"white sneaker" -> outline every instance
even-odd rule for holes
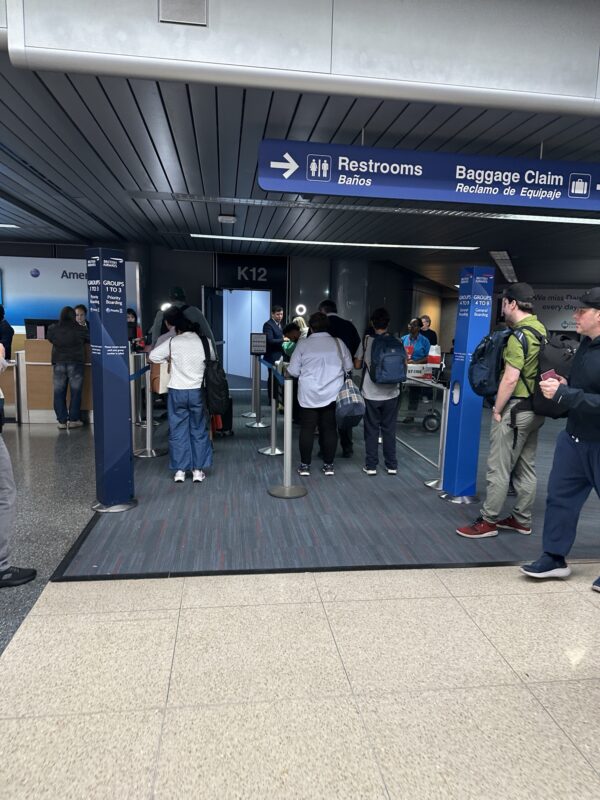
[[[194,469],[192,475],[193,482],[201,482],[205,480],[206,476],[202,469],[198,469]]]
[[[185,480],[186,475],[185,471],[181,470],[177,470],[174,476],[174,482],[184,482]]]

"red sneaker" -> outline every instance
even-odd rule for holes
[[[531,527],[518,522],[515,517],[511,515],[508,517],[497,522],[497,528],[502,529],[509,530],[513,530],[521,534],[528,535],[532,533]]]
[[[463,537],[471,539],[493,537],[498,535],[497,525],[493,523],[488,522],[481,517],[478,517],[473,524],[456,529],[457,534]]]

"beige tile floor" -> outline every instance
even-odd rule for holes
[[[568,582],[530,582],[514,568],[389,571],[220,577],[49,584],[0,659],[0,798],[202,798],[403,798],[501,799],[600,798],[600,595],[589,590],[600,564],[579,564]]]

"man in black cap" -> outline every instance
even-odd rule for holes
[[[175,286],[170,289],[169,297],[170,305],[180,308],[187,319],[199,325],[201,333],[210,339],[216,352],[216,345],[213,333],[204,315],[200,309],[186,303],[185,292],[180,286]],[[163,331],[164,310],[159,309],[155,318],[152,329],[152,345],[156,345],[157,340]]]
[[[581,509],[593,488],[600,497],[600,286],[584,293],[580,300],[575,303],[577,307],[574,313],[577,331],[583,338],[572,363],[569,379],[549,377],[539,383],[545,397],[556,401],[568,411],[566,429],[560,433],[557,439],[552,469],[549,477],[543,535],[543,554],[537,561],[522,567],[522,572],[533,578],[567,578],[571,571],[565,560],[575,541],[577,525]],[[600,592],[600,576],[592,585],[593,590]]]
[[[515,283],[507,287],[502,297],[502,313],[506,322],[515,333],[509,336],[503,352],[504,368],[494,406],[490,435],[490,448],[487,466],[487,494],[479,515],[473,524],[458,528],[456,532],[465,538],[474,539],[497,536],[499,528],[530,535],[532,511],[536,490],[535,457],[539,430],[545,419],[535,414],[527,402],[535,390],[541,338],[546,336],[546,330],[533,313],[534,291],[528,283]],[[508,493],[511,476],[517,498],[510,516],[500,519],[500,515]],[[538,332],[540,338],[534,333],[529,328]]]

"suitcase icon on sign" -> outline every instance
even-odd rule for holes
[[[572,173],[569,178],[569,187],[568,196],[571,198],[582,199],[589,198],[590,194],[591,176],[590,174],[586,174]]]

